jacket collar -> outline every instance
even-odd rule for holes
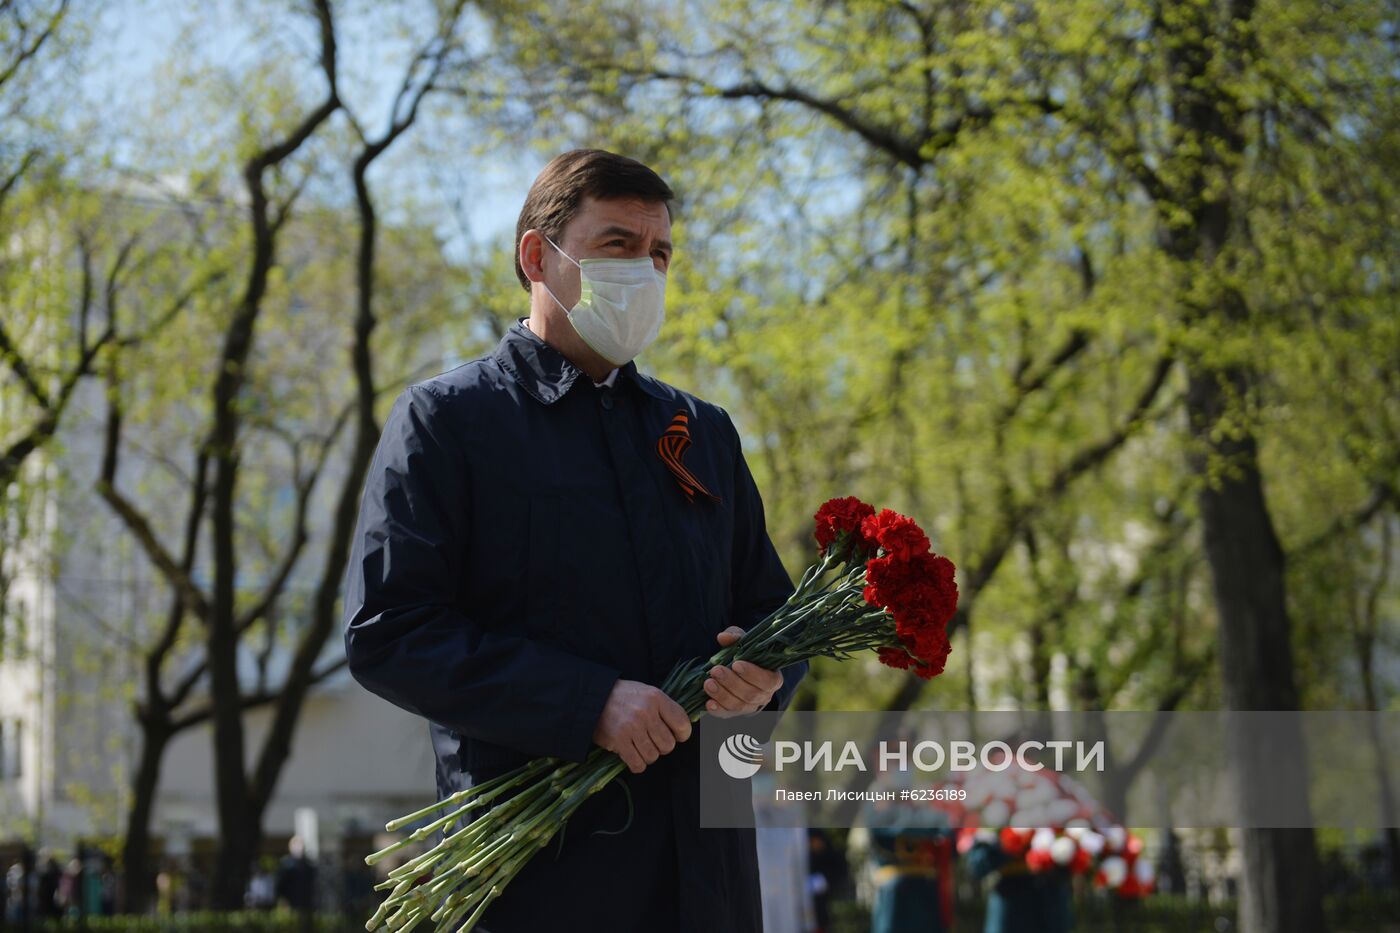
[[[523,324],[526,318],[522,317],[516,319],[498,344],[494,356],[502,367],[525,391],[542,404],[551,405],[568,392],[575,380],[588,377],[555,347],[546,342]],[[614,386],[619,386],[625,381],[629,381],[652,396],[663,399],[668,398],[662,390],[639,372],[633,360],[620,367]]]

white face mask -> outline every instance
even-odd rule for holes
[[[656,338],[664,318],[665,273],[658,271],[650,258],[624,259],[587,258],[577,262],[546,236],[546,240],[562,255],[580,268],[581,290],[579,301],[571,311],[560,302],[546,284],[545,289],[562,309],[581,338],[604,359],[616,366],[622,366],[646,349]]]

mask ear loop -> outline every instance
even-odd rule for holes
[[[541,236],[554,248],[563,256],[581,269],[581,265],[566,253],[546,234],[541,231]],[[542,278],[539,282],[550,296],[563,311],[567,315],[571,315],[571,309],[563,305]]]
[[[580,268],[582,268],[580,263],[575,260],[566,253],[545,234],[542,231],[541,234],[558,252],[572,263]]]

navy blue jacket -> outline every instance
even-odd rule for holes
[[[347,573],[344,639],[351,672],[365,688],[427,719],[436,755],[439,798],[541,755],[582,761],[609,692],[619,677],[658,685],[678,661],[717,650],[716,634],[733,623],[746,629],[783,603],[794,588],[767,534],[761,500],[727,411],[625,365],[611,387],[600,387],[517,319],[493,352],[403,390],[392,406],[368,474]],[[581,807],[562,835],[528,864],[483,917],[479,929],[494,933],[551,929],[743,931],[762,929],[753,830],[699,829],[697,740],[693,737],[639,775],[625,774]],[[681,467],[710,494],[688,492],[657,444],[681,413],[691,439]],[[807,667],[789,667],[769,709],[784,710]]]

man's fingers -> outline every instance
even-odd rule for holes
[[[667,697],[661,705],[659,712],[662,720],[676,741],[686,741],[691,735],[692,724],[684,709],[679,704]]]
[[[763,688],[748,681],[729,668],[722,666],[717,666],[710,671],[710,678],[716,681],[745,704],[751,705],[763,698],[767,691]]]
[[[649,733],[649,737],[660,755],[670,754],[674,750],[676,743],[675,737],[664,724],[658,724],[653,732]]]
[[[648,723],[648,736],[660,754],[668,754],[675,748],[676,740],[668,724],[659,715]]]
[[[631,773],[638,774],[643,773],[647,765],[644,760],[634,747],[629,747],[628,753],[624,758]]]
[[[624,741],[614,750],[624,762],[632,773],[642,773],[645,769],[645,763],[632,742]]]
[[[771,671],[747,661],[737,660],[731,667],[731,671],[763,693],[770,693],[776,690],[782,683],[782,676],[780,672]]]
[[[706,692],[720,707],[734,711],[740,711],[750,707],[752,703],[735,694],[725,685],[712,677],[703,682]]]
[[[727,647],[735,642],[744,634],[745,630],[737,626],[729,626],[717,635],[717,640],[721,647]]]
[[[648,733],[642,731],[633,741],[640,756],[646,764],[650,764],[659,759],[661,752],[657,747]]]
[[[690,719],[682,707],[658,688],[640,682],[620,680],[614,686],[594,733],[594,741],[600,746],[616,753],[633,773],[639,773],[662,756],[673,751],[677,742],[687,740],[691,733]]]

